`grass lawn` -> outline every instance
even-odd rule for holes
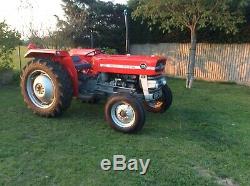
[[[147,120],[144,128],[139,134],[129,135],[116,132],[109,128],[105,122],[103,113],[104,103],[94,105],[73,101],[71,107],[62,117],[49,119],[39,117],[31,113],[24,104],[18,86],[1,87],[0,92],[0,185],[122,185],[208,185],[229,184],[249,185],[250,179],[250,88],[235,85],[200,82],[196,81],[193,90],[184,89],[184,80],[171,79],[169,83],[174,95],[174,103],[170,110],[163,114],[153,114],[147,113]],[[147,175],[142,176],[137,172],[123,171],[125,172],[102,171],[100,167],[101,160],[105,158],[111,159],[116,154],[124,154],[128,159],[135,158],[152,159]]]

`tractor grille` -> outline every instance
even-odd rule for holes
[[[165,70],[166,60],[167,59],[162,59],[158,60],[158,61],[156,65],[155,71],[158,72],[163,72]]]

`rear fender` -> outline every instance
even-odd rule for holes
[[[78,75],[72,60],[71,57],[67,51],[62,51],[46,49],[31,49],[25,54],[25,58],[39,58],[48,59],[48,58],[52,61],[60,63],[65,69],[68,73],[72,81],[73,86],[73,90],[74,96],[78,97]]]
[[[59,58],[61,59],[57,59],[53,60],[61,64],[67,71],[72,81],[73,86],[73,90],[74,96],[78,97],[78,91],[79,87],[78,82],[78,75],[72,60],[71,57],[72,56],[67,56],[63,57]]]

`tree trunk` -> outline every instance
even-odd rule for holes
[[[191,88],[194,80],[194,72],[196,57],[196,48],[197,44],[196,35],[196,30],[197,29],[193,28],[191,30],[191,46],[189,56],[188,70],[186,84],[186,88]]]
[[[93,31],[91,29],[91,48],[93,49],[94,48],[94,44]]]

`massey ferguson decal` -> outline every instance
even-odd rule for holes
[[[147,65],[145,64],[141,64],[140,67],[142,69],[147,69]],[[155,68],[154,69],[155,71]]]

